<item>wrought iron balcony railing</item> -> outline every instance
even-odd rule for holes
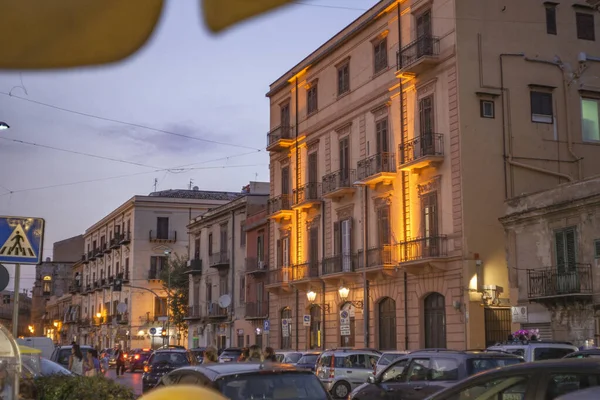
[[[587,264],[570,264],[560,268],[554,267],[539,269],[527,269],[528,299],[534,299],[573,296],[592,295],[593,291],[593,274],[591,265]]]
[[[291,202],[291,196],[288,194],[283,194],[276,197],[270,198],[268,202],[268,214],[274,214],[283,211],[290,211],[292,203]]]
[[[357,165],[357,174],[358,180],[366,180],[375,175],[382,173],[392,173],[396,172],[395,157],[394,153],[386,152],[382,152],[359,161]]]
[[[272,145],[283,139],[293,139],[294,127],[285,125],[284,126],[280,126],[270,131],[267,135],[267,147]]]
[[[351,272],[355,271],[357,267],[357,263],[358,259],[356,254],[339,254],[334,256],[323,258],[323,266],[322,275],[336,274],[338,273]]]
[[[353,188],[353,184],[356,179],[356,170],[352,169],[345,170],[339,170],[328,174],[323,176],[322,181],[322,191],[323,195],[324,195],[343,189]]]
[[[293,190],[293,195],[294,205],[298,205],[307,202],[320,201],[321,197],[321,183],[315,182],[311,182]]]
[[[429,156],[439,157],[444,155],[443,135],[438,133],[425,133],[399,145],[400,166],[404,165]]]
[[[424,57],[429,57],[438,56],[440,53],[440,38],[429,35],[425,35],[418,38],[405,46],[397,52],[397,70],[402,70],[410,67]]]

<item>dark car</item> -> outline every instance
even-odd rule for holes
[[[241,348],[237,348],[231,347],[223,350],[223,352],[219,355],[218,359],[219,363],[221,363],[236,362],[239,358],[243,351],[243,349]]]
[[[497,352],[461,351],[442,349],[427,349],[412,352],[394,361],[384,369],[376,376],[369,376],[367,382],[359,386],[350,394],[349,398],[354,400],[373,399],[386,399],[397,398],[415,400],[423,399],[470,376],[486,370],[524,362],[523,358],[512,354]]]
[[[126,365],[130,372],[134,372],[137,370],[143,370],[144,364],[149,358],[153,352],[149,349],[141,349],[137,348],[139,349],[134,349],[128,353],[126,361]]]
[[[69,359],[71,355],[72,347],[71,345],[66,345],[64,346],[60,346],[56,347],[53,353],[50,358],[50,360],[66,368],[68,368],[69,363]],[[80,348],[82,352],[84,360],[87,360],[87,355],[88,351],[92,350],[92,347],[87,345],[81,345]]]
[[[563,357],[564,359],[573,358],[600,358],[600,349],[584,349],[586,350],[582,350],[571,353]]]
[[[158,386],[167,386],[179,384],[190,384],[210,387],[215,389],[231,400],[260,399],[294,399],[327,400],[331,398],[314,373],[304,369],[299,369],[290,365],[270,363],[218,363],[191,367],[181,368],[163,376]]]
[[[153,388],[162,376],[167,373],[178,368],[197,364],[196,359],[192,353],[186,350],[176,349],[167,349],[165,350],[157,350],[152,353],[144,367],[144,372],[142,376],[142,392],[145,392]]]
[[[304,353],[296,363],[295,366],[299,368],[303,368],[308,369],[314,372],[316,369],[316,364],[317,360],[321,353],[319,352],[312,352],[310,353]]]
[[[469,378],[435,394],[427,398],[427,400],[495,399],[536,400],[556,400],[567,394],[591,387],[600,385],[600,360],[591,358],[585,359],[556,359],[519,364],[487,371]]]

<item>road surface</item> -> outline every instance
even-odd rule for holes
[[[116,369],[112,368],[108,372],[107,376],[114,380],[114,381],[122,384],[132,389],[136,395],[140,396],[142,393],[142,371],[135,372],[133,373],[129,372],[125,372],[123,376],[119,378],[116,378]]]

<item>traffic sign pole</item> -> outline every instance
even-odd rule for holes
[[[18,330],[19,308],[19,302],[20,294],[19,296],[20,286],[20,264],[15,264],[14,284],[13,319],[12,334],[15,339],[17,338]]]

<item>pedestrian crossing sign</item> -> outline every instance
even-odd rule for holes
[[[0,263],[27,264],[38,265],[42,260],[42,252],[45,221],[41,218],[4,216],[0,216]]]

